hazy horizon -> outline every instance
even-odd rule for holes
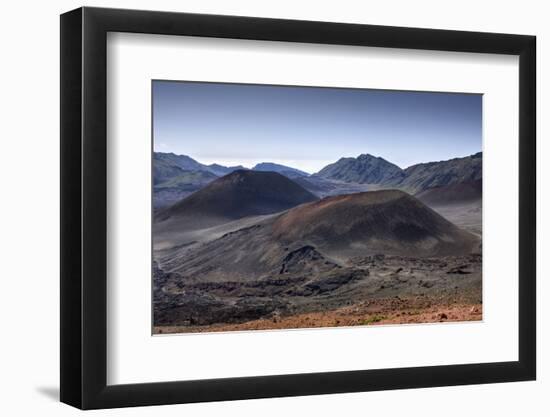
[[[162,153],[172,153],[179,156],[185,156],[189,157],[198,162],[204,165],[208,165],[215,164],[222,165],[228,167],[237,166],[241,166],[247,169],[251,169],[258,164],[263,163],[274,163],[287,166],[291,168],[299,169],[311,175],[317,173],[320,169],[316,171],[312,172],[302,169],[296,166],[278,162],[272,160],[270,161],[264,160],[253,163],[248,165],[243,163],[223,163],[216,161],[206,161],[193,157],[193,155],[182,154],[174,152],[168,151],[162,151],[156,150],[153,152]],[[356,158],[360,155],[353,156],[345,156],[339,157],[328,163],[321,168],[321,169],[325,167],[330,164],[337,162],[341,158]],[[456,158],[462,158],[474,155],[473,153],[468,155],[460,155],[449,158],[444,160]],[[427,163],[445,161],[443,160],[429,160],[423,161],[417,163]],[[380,157],[388,162],[393,163],[391,160],[381,155],[371,155],[375,157]],[[402,169],[405,169],[413,165],[405,166],[405,167],[395,164]]]
[[[155,152],[170,152],[191,157],[201,163],[251,168],[258,163],[271,162],[296,168],[312,174],[343,157],[356,157],[363,153],[378,156],[403,168],[419,163],[445,160],[472,155],[482,150],[482,96],[477,94],[396,91],[340,88],[304,87],[169,81],[153,81],[153,144]]]

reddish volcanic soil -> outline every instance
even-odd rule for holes
[[[482,320],[482,304],[455,303],[451,302],[441,303],[430,301],[423,297],[404,299],[396,297],[389,299],[382,299],[364,302],[330,311],[305,313],[291,316],[281,317],[275,316],[268,319],[259,319],[237,324],[218,324],[206,326],[160,326],[154,327],[154,334],[215,332],[259,330],[312,328],[401,324],[477,321]]]

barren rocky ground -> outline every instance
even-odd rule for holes
[[[482,321],[482,304],[465,304],[453,303],[450,298],[447,303],[430,302],[426,297],[420,297],[416,299],[386,299],[361,302],[356,305],[328,311],[297,314],[284,317],[276,316],[234,324],[217,324],[206,326],[156,326],[153,330],[155,334],[216,332],[258,330],[293,329],[308,328],[341,327],[406,324],[439,323],[451,322]]]
[[[270,195],[264,193],[247,203],[252,215],[235,215],[226,207],[220,213],[230,213],[227,219],[193,206],[173,215],[159,216],[154,226],[153,311],[155,334],[264,329],[323,327],[482,320],[481,201],[429,206],[399,190],[383,190],[329,197],[304,203],[283,211],[269,209]],[[247,190],[250,175],[236,172],[231,181],[216,183],[217,187],[237,184]],[[199,202],[218,198],[218,193],[210,193],[212,186],[193,199]],[[202,216],[193,215],[199,209]]]
[[[187,283],[156,270],[155,301],[155,331],[165,333],[177,328],[177,332],[257,328],[316,327],[380,323],[430,322],[444,320],[479,320],[481,316],[481,256],[475,254],[466,256],[418,259],[395,256],[376,255],[352,260],[353,266],[341,268],[319,279],[312,275],[276,280],[266,280],[246,282]]]

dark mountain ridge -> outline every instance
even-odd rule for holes
[[[228,167],[217,164],[204,165],[188,156],[171,153],[154,152],[153,157],[153,206],[158,209],[173,204],[205,186],[210,182],[217,178],[228,174],[236,170],[245,169],[241,166]]]
[[[285,210],[303,203],[314,201],[317,197],[286,177],[278,173],[246,170],[238,170],[215,180],[200,190],[190,195],[174,205],[159,211],[156,219],[163,220],[172,217],[187,217],[194,218],[207,217],[229,219],[237,219],[248,216],[269,214]]]
[[[482,178],[482,153],[478,152],[474,155],[442,161],[416,164],[409,167],[404,170],[380,157],[375,157],[369,154],[361,155],[356,158],[342,158],[336,162],[327,166],[313,176],[331,180],[342,181],[348,183],[360,183],[377,185],[381,188],[394,188],[401,189],[413,194],[432,188],[477,181]]]
[[[172,153],[154,152],[153,155],[153,164],[154,168],[158,167],[169,168],[178,168],[184,171],[206,171],[218,176],[223,176],[233,171],[246,168],[239,166],[228,167],[216,164],[205,165],[186,155],[180,155]],[[161,181],[155,181],[155,183],[159,183]]]
[[[400,179],[395,179],[388,182],[388,185],[395,185],[410,192],[417,193],[430,188],[439,187],[481,180],[482,176],[482,153],[480,152],[470,156],[459,158],[455,158],[444,161],[424,163],[413,165],[404,170],[405,175]]]
[[[439,199],[451,197],[452,192],[445,187],[466,184],[455,191],[464,194],[469,185],[482,179],[482,152],[470,156],[442,161],[416,164],[404,169],[382,158],[367,154],[360,155],[356,158],[341,158],[337,162],[328,165],[316,174],[311,175],[295,168],[269,162],[260,163],[251,169],[256,172],[276,172],[292,180],[311,193],[319,197],[346,194],[381,189],[399,189],[414,195],[430,190],[431,197],[422,198],[437,199],[434,194],[443,193],[448,196]],[[178,201],[203,188],[217,177],[226,175],[237,170],[247,170],[241,166],[227,167],[218,164],[204,165],[187,156],[155,152],[153,168],[154,194],[154,207],[158,208],[165,207]],[[469,195],[475,194],[472,188]]]

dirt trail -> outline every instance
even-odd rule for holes
[[[270,318],[261,319],[235,324],[218,324],[207,326],[158,326],[154,328],[154,334],[216,332],[258,330],[334,327],[401,324],[451,322],[478,321],[482,320],[482,304],[445,304],[433,303],[424,299],[404,299],[394,298],[367,302],[330,311],[306,313],[283,317],[274,316]]]

